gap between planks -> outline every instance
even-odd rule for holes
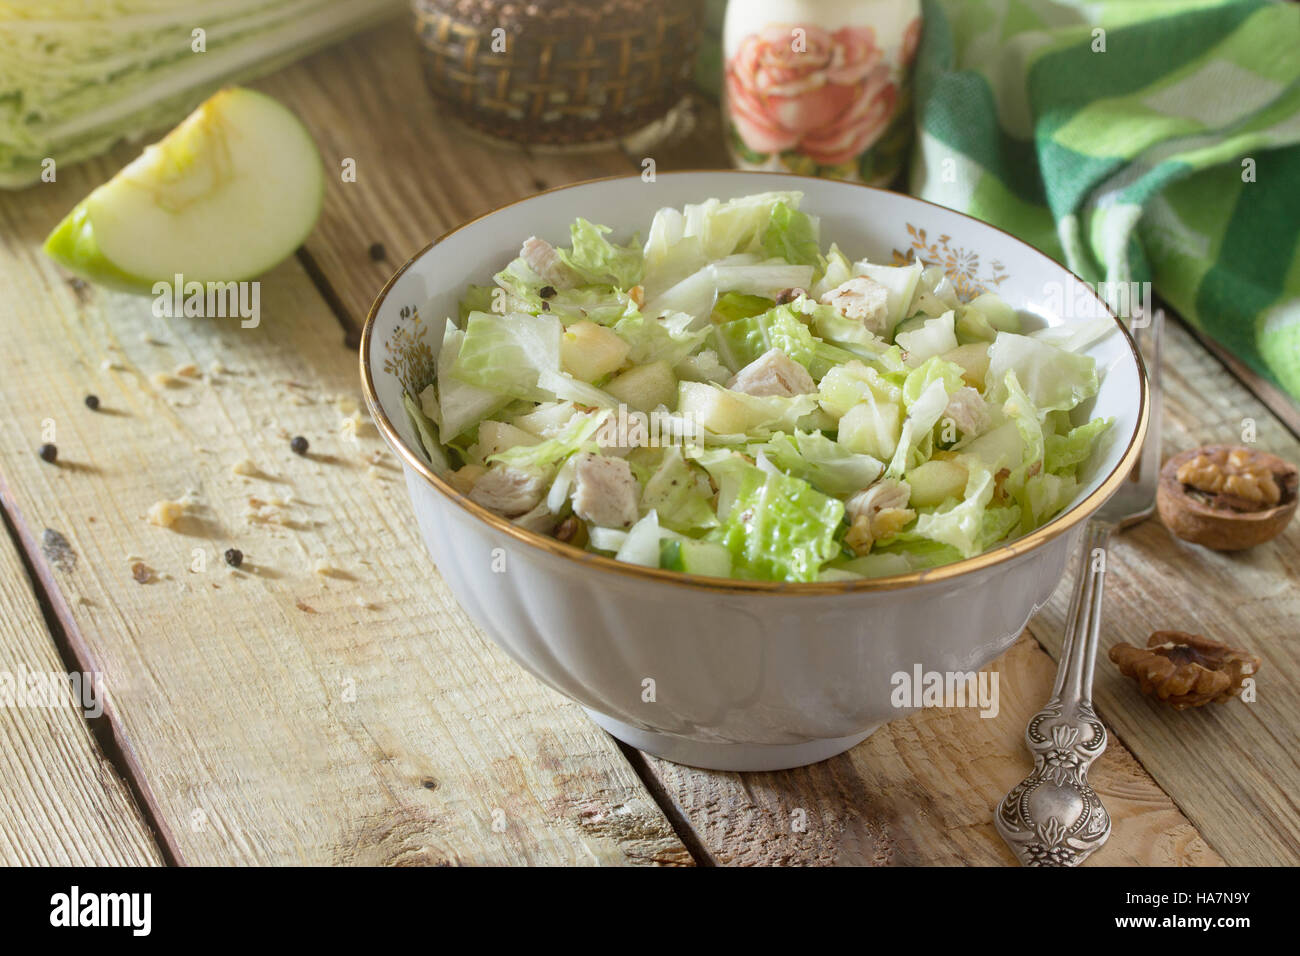
[[[171,862],[166,846],[112,739],[112,718],[105,701],[105,712],[96,718],[68,705],[50,710],[13,706],[0,711],[0,735],[14,741],[0,752],[0,863],[8,865],[154,865]],[[59,639],[59,623],[33,573],[34,569],[5,504],[9,495],[0,478],[0,605],[5,613],[0,622],[0,668],[16,663],[31,673],[94,673],[94,668],[82,665]],[[55,817],[63,819],[62,825],[52,825]],[[19,655],[17,662],[8,660],[10,654]]]

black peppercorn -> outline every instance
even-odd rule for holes
[[[239,549],[231,548],[225,551],[224,558],[227,564],[234,568],[238,568],[242,564],[243,558],[243,553]]]
[[[85,397],[84,402],[87,407],[92,410],[97,410],[100,405],[100,401],[97,395],[90,394]]]
[[[308,440],[302,436],[294,436],[291,440],[290,447],[293,452],[301,456],[307,453],[309,446]]]
[[[54,463],[57,458],[57,447],[51,443],[46,443],[41,445],[38,451],[39,456],[45,461],[49,463]]]
[[[376,262],[380,262],[386,260],[386,249],[383,243],[379,242],[375,242],[369,248],[368,253],[371,260]]]

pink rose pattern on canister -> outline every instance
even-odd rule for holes
[[[905,32],[897,66],[891,64],[877,43],[875,30],[869,26],[845,26],[831,32],[815,26],[771,25],[744,38],[727,64],[725,81],[728,113],[735,138],[760,160],[779,157],[782,166],[804,172],[809,161],[822,171],[852,175],[858,172],[858,159],[883,137],[897,116],[902,98],[900,79],[915,56],[922,24],[916,17]]]

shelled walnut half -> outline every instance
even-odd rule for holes
[[[1137,681],[1143,693],[1156,698],[1179,710],[1202,706],[1212,701],[1223,702],[1240,693],[1245,679],[1255,674],[1261,665],[1259,658],[1242,649],[1231,647],[1201,636],[1178,631],[1158,631],[1151,634],[1146,649],[1121,642],[1110,649],[1109,656],[1123,674]]]
[[[1266,451],[1223,445],[1213,445],[1184,452],[1169,459],[1161,469],[1157,493],[1157,505],[1163,523],[1178,537],[1215,550],[1230,551],[1252,547],[1279,535],[1295,514],[1300,473],[1296,466]]]

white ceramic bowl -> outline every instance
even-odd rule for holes
[[[1146,382],[1138,354],[1123,326],[1091,347],[1104,377],[1097,398],[1080,412],[1116,419],[1082,478],[1083,487],[1073,505],[1043,528],[979,556],[922,573],[849,583],[781,584],[710,579],[622,564],[520,529],[469,501],[431,472],[402,408],[403,379],[418,392],[466,283],[488,281],[532,234],[563,244],[576,216],[612,226],[619,241],[646,230],[657,208],[778,189],[803,190],[803,209],[821,216],[823,244],[835,241],[852,257],[886,262],[912,248],[942,262],[966,290],[993,289],[1021,312],[1028,325],[1069,322],[1059,303],[1090,302],[1106,314],[1086,285],[1048,257],[987,224],[914,198],[852,184],[786,175],[729,171],[660,174],[653,183],[631,176],[566,186],[508,205],[445,234],[403,266],[376,298],[361,339],[361,375],[371,414],[403,464],[415,519],[441,574],[471,617],[514,659],[548,685],[581,703],[598,724],[630,745],[680,763],[725,770],[768,770],[813,763],[853,747],[883,723],[907,712],[891,703],[892,675],[922,671],[968,672],[987,664],[1009,646],[1057,586],[1083,521],[1119,486],[1139,453],[1148,410]]]

